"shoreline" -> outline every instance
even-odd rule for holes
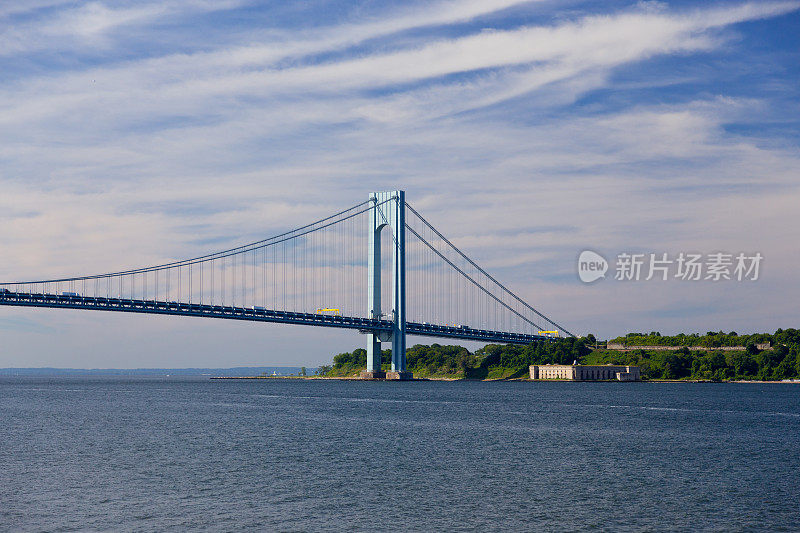
[[[767,381],[755,380],[724,380],[720,381],[708,380],[665,380],[659,379],[625,382],[614,380],[595,380],[589,381],[567,380],[533,380],[529,378],[511,378],[477,379],[441,377],[425,377],[401,381],[430,381],[451,382],[455,381],[476,382],[515,382],[548,383],[558,382],[569,383],[680,383],[703,384],[800,384],[800,380],[771,380]],[[321,376],[210,376],[210,380],[321,380],[344,381],[400,381],[398,380],[370,379],[363,379],[357,376],[339,376],[335,377]]]

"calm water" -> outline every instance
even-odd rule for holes
[[[798,530],[800,522],[800,385],[754,384],[383,383],[283,380],[241,381],[70,378],[64,379],[0,379],[0,530],[239,530],[245,528],[267,530],[625,530]]]

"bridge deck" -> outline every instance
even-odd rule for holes
[[[354,317],[271,310],[258,307],[236,307],[204,304],[118,298],[92,297],[7,291],[1,290],[0,295],[0,305],[47,308],[97,310],[214,318],[355,329],[366,332],[392,331],[392,321]],[[411,335],[514,344],[527,344],[538,341],[552,341],[552,337],[476,329],[463,326],[444,326],[424,323],[406,322],[406,334]]]

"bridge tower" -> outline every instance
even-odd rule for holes
[[[375,332],[367,334],[367,368],[362,377],[371,378],[410,379],[412,374],[406,371],[406,304],[405,281],[405,194],[403,190],[370,193],[369,199],[373,207],[369,212],[368,240],[369,244],[368,261],[368,317],[376,319],[387,316],[393,323],[392,332]],[[381,232],[385,227],[390,227],[392,239],[392,308],[386,312],[382,311],[381,293]],[[391,341],[392,347],[391,373],[385,374],[381,370],[381,341]]]

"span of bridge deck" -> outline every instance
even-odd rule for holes
[[[406,333],[409,335],[432,337],[437,337],[490,342],[496,342],[510,344],[530,344],[531,342],[548,341],[553,341],[555,338],[538,335],[532,335],[486,330],[480,330],[463,326],[445,326],[407,322],[406,325]]]
[[[18,292],[0,292],[0,305],[67,309],[98,310],[152,314],[214,318],[353,329],[366,332],[391,331],[393,326],[391,321],[354,317],[271,310],[257,307],[239,307],[204,304],[118,298],[112,298]],[[411,335],[514,344],[527,344],[538,341],[553,341],[550,337],[475,329],[462,326],[444,326],[422,323],[406,322],[406,333]]]
[[[119,298],[89,297],[30,293],[0,292],[0,305],[113,311],[168,315],[203,317],[292,324],[322,326],[355,329],[367,329],[379,331],[391,331],[392,325],[390,321],[352,317],[281,311],[249,307],[220,306],[205,304]]]

